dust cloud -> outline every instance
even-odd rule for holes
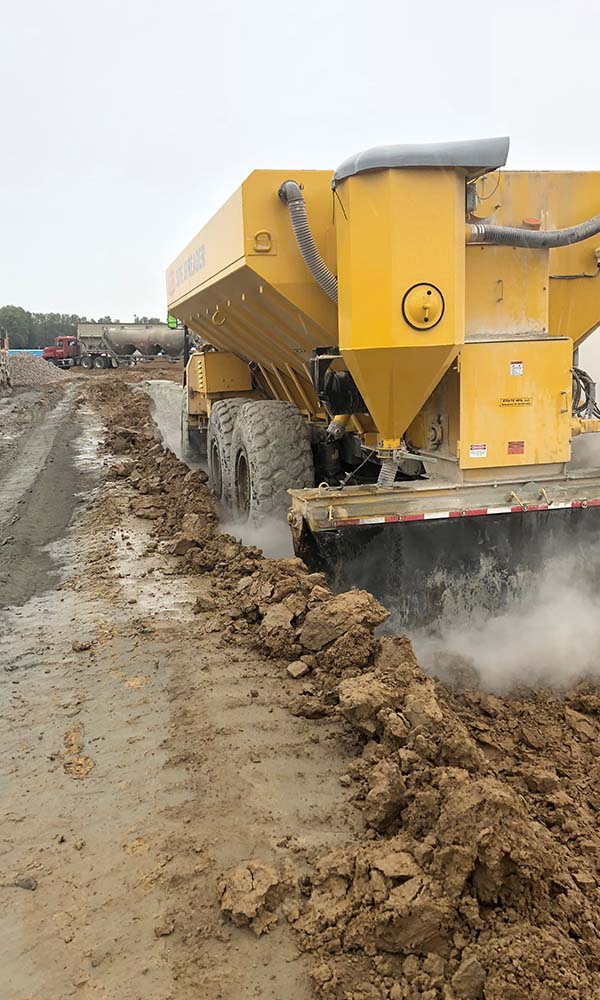
[[[159,432],[163,447],[169,450],[181,461],[193,470],[205,467],[195,452],[183,444],[181,430],[181,416],[183,400],[183,386],[177,382],[164,379],[152,379],[144,383],[142,388],[150,397],[152,401],[152,415]]]
[[[516,581],[514,590],[502,610],[492,613],[475,608],[468,612],[446,614],[430,629],[417,631],[411,635],[418,658],[423,669],[445,681],[476,684],[487,690],[505,694],[518,687],[546,687],[564,689],[585,678],[600,676],[600,625],[598,581],[600,577],[600,553],[589,552],[549,557],[538,575]]]
[[[577,469],[600,469],[600,434],[592,433],[588,433],[574,438],[572,442],[572,458],[569,464],[569,470],[570,474],[574,474]]]
[[[293,557],[294,553],[291,533],[287,522],[273,517],[269,522],[264,522],[258,525],[250,521],[242,522],[231,520],[221,524],[221,532],[233,536],[245,545],[259,547],[267,558],[275,559]]]

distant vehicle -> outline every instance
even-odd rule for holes
[[[105,369],[118,367],[118,360],[111,352],[104,350],[89,349],[84,342],[71,336],[59,336],[54,339],[54,344],[43,349],[41,357],[58,367],[65,368],[79,366],[85,369]]]

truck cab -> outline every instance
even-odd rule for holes
[[[80,363],[82,353],[81,344],[77,339],[70,336],[63,335],[55,338],[53,345],[44,348],[42,354],[43,359],[47,360],[60,367],[71,367]]]

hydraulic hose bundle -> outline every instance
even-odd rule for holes
[[[573,416],[582,418],[593,419],[600,418],[600,410],[596,402],[596,384],[589,374],[582,369],[575,367],[572,369],[573,381],[573,397],[572,408]]]

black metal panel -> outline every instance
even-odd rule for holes
[[[353,586],[367,588],[396,612],[396,620],[409,627],[431,623],[440,617],[449,597],[467,612],[470,605],[493,611],[531,581],[531,575],[541,571],[545,562],[562,553],[579,552],[583,572],[593,573],[592,561],[587,559],[591,546],[595,547],[600,539],[600,507],[516,513],[376,525],[358,525],[336,530],[313,533],[305,526],[300,540],[299,553],[313,570],[323,570],[337,591]],[[590,585],[600,584],[590,579]]]

